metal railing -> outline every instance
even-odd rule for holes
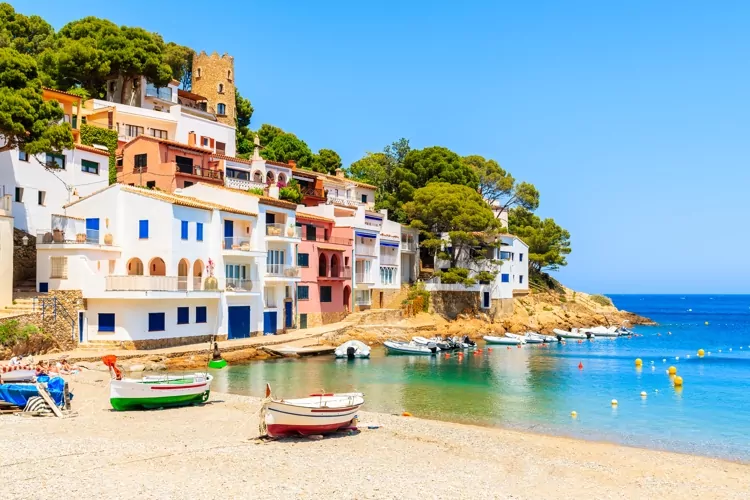
[[[281,237],[294,238],[300,239],[302,234],[302,227],[290,226],[280,223],[267,223],[266,226],[266,235],[269,236]]]
[[[71,326],[71,333],[73,341],[77,341],[76,330],[76,326],[77,322],[72,314],[66,309],[62,303],[58,303],[57,297],[36,297],[32,299],[32,311],[36,312],[38,308],[40,310],[43,324],[47,320],[52,322],[56,322],[59,316],[62,321]]]
[[[338,196],[334,196],[329,194],[326,199],[326,204],[334,204],[339,205],[356,207],[361,206],[366,204],[360,201],[355,199],[342,197]]]
[[[44,244],[80,244],[101,245],[99,244],[111,245],[111,243],[102,242],[99,230],[86,229],[81,232],[74,233],[67,231],[57,229],[53,230],[38,230],[36,239],[37,245]]]
[[[370,284],[374,284],[375,282],[374,278],[372,274],[372,273],[357,272],[355,277],[356,283]]]
[[[198,176],[200,177],[222,181],[224,180],[224,172],[220,170],[217,170],[194,165],[184,164],[179,164],[175,163],[175,172],[180,173]]]
[[[279,276],[295,278],[300,276],[300,268],[296,266],[291,266],[284,264],[277,264],[267,263],[266,266],[266,274],[270,276]]]
[[[378,255],[378,251],[377,247],[373,244],[374,245],[365,245],[358,242],[355,247],[355,254],[358,256],[369,256],[374,257]]]
[[[325,197],[324,190],[322,189],[318,189],[306,187],[305,188],[301,188],[300,190],[303,196],[309,196],[313,197],[324,198]]]
[[[154,84],[147,84],[146,89],[146,97],[156,97],[163,100],[172,102],[172,89],[168,87],[157,88]]]
[[[331,268],[326,275],[320,275],[317,277],[322,278],[345,279],[350,279],[352,276],[352,271],[351,267],[339,267],[337,268]]]
[[[252,251],[251,238],[249,237],[243,237],[234,236],[230,237],[223,237],[223,249],[227,250]]]
[[[417,247],[416,243],[413,241],[403,241],[402,239],[401,246],[402,251],[412,252],[416,252]]]
[[[344,245],[351,246],[352,242],[352,238],[345,238],[329,236],[326,239],[325,234],[318,233],[317,231],[314,237],[310,234],[303,230],[302,235],[302,239],[306,241],[313,241],[324,242],[334,244]]]
[[[227,278],[225,280],[225,285],[224,289],[228,292],[251,292],[253,289],[253,280],[249,279]]]
[[[372,301],[371,296],[368,296],[364,298],[360,297],[355,297],[355,305],[362,306],[367,305],[371,305]]]
[[[398,254],[393,255],[389,253],[385,254],[381,253],[380,258],[380,264],[383,265],[398,265],[399,263],[399,259]]]

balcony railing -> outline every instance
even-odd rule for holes
[[[371,305],[371,296],[367,295],[369,296],[362,297],[358,296],[359,297],[355,297],[355,305],[360,306],[364,306]]]
[[[300,271],[299,267],[295,266],[291,266],[284,264],[266,264],[266,274],[270,276],[279,276],[286,277],[295,278],[300,276]]]
[[[330,269],[327,275],[317,276],[320,278],[327,279],[325,278],[334,279],[351,279],[352,273],[351,267],[345,267],[341,268],[335,269]]]
[[[252,251],[251,239],[248,237],[239,237],[236,236],[232,237],[223,237],[223,249],[227,250]]]
[[[266,225],[266,235],[269,236],[281,237],[294,238],[300,239],[302,234],[301,227],[289,226],[285,224],[279,223],[270,223]]]
[[[252,292],[254,284],[253,280],[247,279],[229,278],[225,278],[225,285],[224,289],[228,292],[245,293]]]
[[[416,242],[412,241],[403,241],[402,239],[401,246],[402,251],[411,252],[415,252],[417,248]]]
[[[334,204],[339,205],[356,207],[361,206],[366,204],[360,201],[355,199],[342,197],[338,196],[334,196],[329,194],[326,201],[327,204]]]
[[[202,177],[208,179],[218,180],[223,182],[224,178],[224,172],[220,170],[211,169],[193,165],[185,164],[175,164],[175,172]]]
[[[389,254],[391,253],[385,254],[381,253],[380,258],[380,264],[383,265],[398,265],[399,263],[399,259],[398,254]]]
[[[367,256],[374,257],[378,255],[378,251],[375,245],[364,245],[358,243],[355,248],[355,252],[357,256]]]
[[[157,88],[154,84],[147,84],[146,89],[146,97],[155,97],[167,101],[172,101],[172,89],[168,87]]]
[[[371,273],[357,272],[356,275],[356,283],[370,284],[374,284],[375,282],[373,277]]]
[[[105,288],[109,291],[180,291],[180,277],[176,276],[137,276],[130,275],[126,276],[106,276]]]
[[[36,239],[37,245],[42,244],[81,244],[98,245],[102,244],[107,245],[112,245],[111,239],[108,244],[105,237],[103,243],[100,239],[100,230],[84,229],[79,232],[73,231],[67,231],[57,229],[53,230],[38,230]]]
[[[226,186],[231,188],[238,189],[245,191],[252,189],[260,189],[265,190],[266,186],[263,182],[254,182],[249,180],[230,177],[226,177],[225,182]]]
[[[322,189],[318,189],[306,187],[305,188],[301,188],[300,190],[303,196],[307,196],[321,198],[325,198],[324,190]]]
[[[311,241],[324,242],[334,244],[351,246],[352,242],[352,238],[344,238],[328,236],[327,239],[324,234],[316,233],[314,237],[306,232],[302,232],[303,239],[306,241]]]

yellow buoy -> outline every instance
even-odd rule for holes
[[[673,381],[674,386],[676,387],[680,387],[683,385],[683,381],[682,377],[678,376],[676,376]]]
[[[670,375],[674,375],[678,372],[677,371],[676,367],[672,366],[670,366],[668,370],[668,374]]]
[[[612,406],[616,406],[618,405],[618,401],[616,399],[612,399],[611,404]]]
[[[704,323],[707,327],[709,324],[709,322],[707,321]]]
[[[639,358],[638,357],[635,361],[635,366],[642,366],[642,360]]]
[[[572,418],[576,418],[577,417],[577,413],[576,411],[572,411],[570,415],[571,415]]]
[[[705,353],[704,349],[700,349],[697,351],[697,355],[700,357],[702,357],[706,354]]]
[[[646,391],[642,391],[640,394],[643,398],[647,397],[647,395]]]

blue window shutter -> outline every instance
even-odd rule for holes
[[[519,253],[519,261],[522,262],[523,260],[523,253]]]
[[[140,220],[139,223],[139,239],[148,239],[149,235],[149,229],[148,220]]]
[[[361,198],[362,203],[367,203],[368,199],[367,201],[367,195],[362,193]]]
[[[206,306],[197,306],[196,309],[196,318],[195,322],[198,323],[206,323],[207,321],[207,310]]]
[[[197,223],[196,226],[196,240],[199,241],[203,241],[203,223]]]
[[[115,332],[115,314],[111,313],[98,313],[98,332]]]
[[[189,314],[190,308],[188,307],[178,307],[177,310],[177,324],[189,324]]]
[[[510,282],[510,275],[508,274],[502,274],[501,277],[501,282],[506,283]]]
[[[161,312],[159,313],[149,313],[149,327],[148,331],[152,332],[155,331],[165,331],[165,313]]]
[[[308,300],[309,298],[309,287],[307,286],[298,286],[298,300]]]
[[[188,221],[181,221],[181,239],[183,240],[187,240],[188,238]]]

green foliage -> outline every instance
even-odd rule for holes
[[[44,101],[42,94],[42,83],[40,79],[36,62],[33,57],[18,52],[10,48],[0,48],[0,152],[7,151],[18,147],[30,154],[46,152],[60,152],[73,146],[73,138],[70,125],[66,123],[59,123],[63,117],[63,112],[57,101]]]
[[[429,308],[430,298],[430,292],[426,290],[422,282],[419,282],[409,288],[407,296],[407,301],[412,302],[417,298],[421,298],[422,306],[422,311],[427,312]]]
[[[313,155],[311,167],[313,171],[330,174],[334,174],[337,169],[341,168],[342,164],[341,157],[334,151],[330,149],[320,149],[316,155]]]
[[[170,67],[173,79],[180,81],[181,87],[185,90],[191,90],[192,78],[192,64],[195,51],[189,47],[180,45],[173,42],[168,42],[164,47],[163,58],[165,63]]]
[[[81,136],[81,143],[87,145],[99,144],[107,147],[109,154],[109,163],[108,168],[109,180],[109,184],[113,184],[117,182],[116,160],[116,154],[118,143],[118,135],[116,130],[111,130],[85,124],[82,124],[80,128]]]
[[[529,247],[529,258],[530,268],[537,271],[548,270],[556,270],[560,267],[567,265],[566,256],[571,252],[569,232],[558,225],[551,218],[543,219],[535,215],[523,207],[518,206],[509,211],[509,231],[521,238]]]
[[[284,187],[280,188],[279,193],[279,198],[283,200],[292,202],[298,204],[300,204],[302,200],[302,194],[297,181],[293,179]]]
[[[249,156],[252,152],[254,147],[254,140],[255,134],[249,128],[254,109],[249,99],[245,98],[240,94],[239,90],[235,89],[236,123],[236,146],[238,155],[245,155]]]
[[[12,347],[19,342],[26,341],[33,333],[38,333],[38,329],[32,325],[28,325],[21,329],[18,320],[9,320],[2,323],[0,323],[0,346],[8,348]]]
[[[508,210],[513,207],[518,206],[522,207],[529,211],[537,210],[539,203],[539,192],[532,184],[524,182],[517,183],[511,174],[505,170],[493,159],[488,160],[478,155],[464,156],[464,162],[471,167],[477,176],[479,192],[488,203],[499,208],[498,214]]]
[[[263,143],[263,126],[258,133],[260,137],[261,143],[264,147],[261,151],[262,158],[269,160],[287,163],[290,160],[295,160],[299,168],[310,169],[312,164],[312,152],[306,143],[293,134],[284,132],[279,129],[280,133],[273,130],[273,134],[266,135],[272,137],[269,143]],[[277,130],[277,127],[272,128]]]
[[[258,187],[254,187],[247,190],[248,193],[257,195],[262,196],[266,193],[264,191],[263,189]]]
[[[469,277],[470,271],[469,269],[457,267],[453,267],[445,271],[439,271],[435,272],[435,276],[440,278],[440,282],[443,284],[460,284],[467,287],[475,285],[478,281],[476,279]]]
[[[54,30],[50,24],[37,15],[27,16],[20,13],[16,13],[11,5],[7,3],[0,3],[0,47],[6,47],[11,48],[22,54],[36,56],[51,45],[54,34]]]
[[[475,274],[474,279],[478,282],[492,282],[495,278],[497,276],[497,272],[494,272],[485,270],[479,272]]]
[[[543,309],[543,311],[549,312],[553,311],[553,308],[549,306],[544,306]]]
[[[603,295],[597,294],[589,296],[589,299],[598,304],[604,306],[612,306],[613,304],[610,298]]]

